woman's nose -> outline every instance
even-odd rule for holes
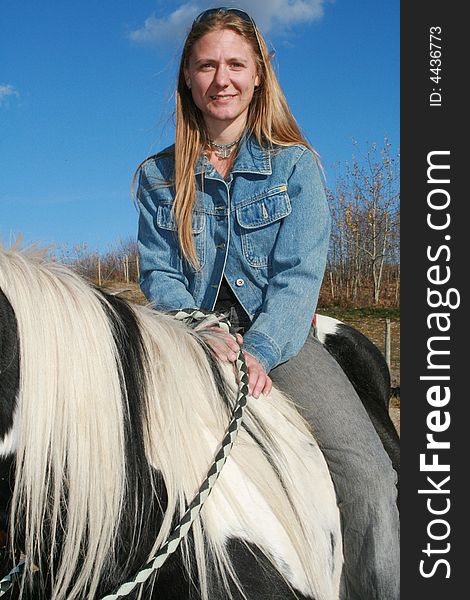
[[[219,65],[216,70],[215,72],[214,83],[218,86],[223,88],[228,86],[230,80],[228,71],[225,65]]]

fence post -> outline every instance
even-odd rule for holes
[[[102,286],[101,273],[101,264],[100,255],[98,255],[98,286],[100,287]]]
[[[129,266],[128,257],[126,254],[123,261],[124,265],[124,274],[125,280],[128,285],[129,282]]]
[[[136,263],[137,279],[137,283],[141,282],[140,281],[140,257],[138,253],[136,256]]]
[[[390,318],[386,318],[385,335],[385,359],[389,369],[390,371],[391,365],[391,325]]]

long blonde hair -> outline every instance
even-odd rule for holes
[[[315,152],[303,135],[289,107],[271,63],[271,57],[266,44],[253,21],[249,23],[234,11],[216,11],[202,21],[195,21],[186,39],[181,57],[177,82],[176,101],[176,131],[174,151],[175,170],[174,175],[175,196],[173,206],[180,247],[183,256],[195,269],[199,268],[192,228],[192,217],[196,196],[196,178],[193,171],[202,152],[210,149],[208,135],[202,113],[193,101],[192,94],[186,83],[185,71],[195,43],[205,35],[213,31],[226,29],[231,30],[243,37],[251,46],[260,78],[260,85],[256,88],[249,108],[246,129],[246,133],[255,137],[258,144],[271,151],[275,146],[289,146],[297,144],[303,144]],[[146,161],[139,165],[139,170]]]

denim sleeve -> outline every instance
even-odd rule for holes
[[[182,261],[178,249],[177,234],[175,230],[163,230],[156,227],[156,212],[161,193],[157,187],[149,185],[144,166],[140,171],[137,199],[139,210],[138,246],[140,259],[140,287],[147,298],[158,310],[169,311],[184,308],[197,308],[194,299],[188,289],[188,282],[183,270]]]
[[[285,217],[279,230],[272,258],[272,275],[269,279],[266,294],[261,310],[250,327],[244,338],[244,349],[259,360],[267,372],[298,353],[307,337],[316,307],[326,264],[330,231],[330,214],[323,184],[316,159],[311,151],[306,149],[295,164],[288,181],[288,193],[292,208],[291,213]]]

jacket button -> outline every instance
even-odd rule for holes
[[[236,283],[236,286],[240,287],[244,285],[245,282],[244,281],[242,278],[238,278],[240,279],[237,279],[235,283]]]

